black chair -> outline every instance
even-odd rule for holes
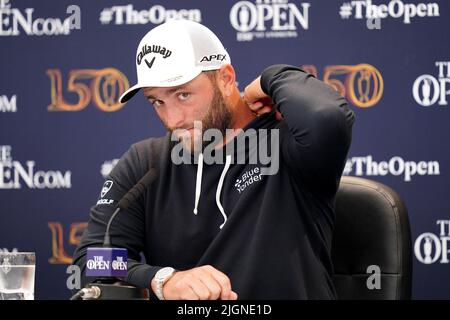
[[[412,251],[410,229],[407,210],[399,195],[392,189],[380,183],[362,178],[350,177],[342,177],[340,186],[336,198],[336,220],[331,252],[334,269],[333,280],[339,299],[365,299],[369,300],[378,299],[411,299],[412,260]],[[373,280],[374,269],[367,270],[369,266],[379,266],[381,273],[380,289],[374,288],[369,290],[367,282],[377,285]]]

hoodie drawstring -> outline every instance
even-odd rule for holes
[[[201,190],[201,184],[203,168],[203,155],[204,154],[200,153],[198,158],[197,173],[196,181],[195,198],[195,206],[193,212],[196,216],[198,212],[198,204],[200,196]]]
[[[220,198],[224,180],[227,173],[231,164],[231,155],[226,155],[226,162],[224,168],[220,177],[216,193],[216,204],[224,219],[224,221],[219,227],[221,230],[227,221],[227,216],[221,203]],[[195,204],[193,212],[196,216],[198,212],[198,205],[200,197],[201,189],[201,183],[203,171],[203,155],[204,154],[200,153],[198,158],[197,171],[196,183],[195,194]]]
[[[227,155],[226,158],[226,162],[220,178],[219,181],[217,190],[216,195],[216,203],[224,219],[224,222],[219,227],[221,230],[227,221],[227,217],[225,213],[222,205],[220,201],[220,197],[225,176],[231,164],[231,155]]]

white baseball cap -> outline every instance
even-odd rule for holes
[[[190,81],[200,74],[202,71],[215,70],[226,64],[230,64],[231,60],[227,52],[218,38],[213,32],[206,27],[198,23],[186,20],[171,20],[152,29],[143,37],[139,44],[136,55],[136,65],[138,82],[123,93],[119,100],[122,103],[126,102],[136,94],[138,90],[144,87],[169,87],[181,85]]]

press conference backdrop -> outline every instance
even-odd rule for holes
[[[266,67],[272,64],[285,63],[300,66],[336,88],[348,101],[357,118],[353,132],[353,140],[344,175],[359,176],[382,182],[399,192],[409,209],[414,249],[413,298],[450,298],[450,177],[449,173],[450,161],[450,43],[447,38],[450,27],[450,5],[448,1],[344,1],[253,0],[243,1],[84,1],[64,0],[58,1],[0,0],[0,250],[35,251],[37,256],[36,281],[36,299],[67,299],[70,295],[66,282],[72,253],[86,225],[90,208],[97,200],[104,178],[132,143],[144,139],[163,135],[165,130],[142,94],[125,104],[118,104],[119,95],[136,81],[135,54],[140,38],[151,28],[172,18],[184,18],[203,23],[219,35],[231,56],[241,90]]]

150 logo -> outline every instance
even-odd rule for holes
[[[360,64],[356,65],[334,65],[326,66],[323,73],[323,81],[331,86],[335,89],[353,105],[360,108],[366,108],[371,107],[378,103],[382,96],[384,88],[384,82],[381,74],[374,66],[367,64]],[[317,68],[313,65],[303,65],[302,69],[312,74],[317,78]]]
[[[72,257],[66,253],[64,240],[63,225],[59,222],[48,222],[48,227],[50,228],[52,236],[52,255],[49,259],[49,263],[54,264],[68,264],[72,263]],[[69,228],[69,235],[68,244],[76,246],[79,242],[83,233],[87,226],[87,222],[80,222],[78,223],[72,223]]]
[[[48,107],[48,111],[79,111],[85,109],[91,101],[95,106],[102,111],[107,112],[112,112],[120,110],[124,105],[118,102],[120,95],[129,88],[129,82],[125,75],[120,71],[114,68],[99,69],[101,70],[87,69],[73,70],[69,72],[67,83],[67,92],[76,94],[78,102],[72,103],[67,102],[63,95],[63,83],[60,69],[50,69],[46,72],[50,79],[51,87],[51,103]],[[90,83],[86,84],[87,79]]]

